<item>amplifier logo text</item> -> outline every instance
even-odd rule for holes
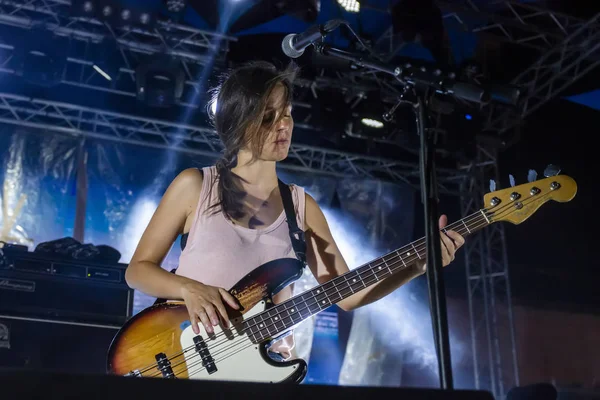
[[[35,292],[35,281],[29,281],[14,279],[4,278],[0,277],[0,289],[19,291],[31,292]]]

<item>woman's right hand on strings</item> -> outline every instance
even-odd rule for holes
[[[198,324],[201,322],[204,326],[206,331],[210,334],[214,331],[212,326],[216,326],[222,321],[225,328],[229,328],[229,318],[223,301],[235,310],[240,309],[237,300],[229,293],[225,289],[206,285],[196,281],[183,282],[181,289],[181,294],[188,310],[193,331],[196,335],[200,333]]]

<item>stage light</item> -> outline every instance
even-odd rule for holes
[[[131,15],[131,11],[129,9],[125,9],[121,11],[121,17],[124,21],[128,21],[130,19]]]
[[[112,79],[110,75],[95,64],[93,66],[94,70],[95,70],[102,76],[106,79],[110,81],[112,81]]]
[[[89,13],[93,13],[94,9],[94,6],[92,2],[90,1],[85,1],[83,5],[83,8],[84,12]]]
[[[107,5],[102,8],[102,15],[105,17],[109,17],[112,15],[113,11],[112,7],[109,5]]]
[[[38,85],[49,87],[57,85],[61,82],[63,72],[66,65],[69,46],[69,38],[65,37],[56,36],[51,32],[41,27],[33,28],[24,35],[22,44],[15,49],[16,72],[28,82]]]
[[[509,105],[516,106],[519,102],[523,93],[521,88],[509,85],[491,84],[488,88],[492,100]]]
[[[470,120],[472,120],[472,116],[469,114],[465,114],[465,119]]]
[[[161,56],[159,57],[153,57],[151,61],[140,65],[136,70],[137,95],[138,99],[153,107],[169,107],[176,104],[182,96],[185,76],[183,69],[178,61],[168,56]]]
[[[92,53],[91,61],[93,62],[92,68],[105,79],[109,81],[117,80],[119,72],[119,67],[122,62],[122,55],[117,44],[116,40],[107,38],[95,45],[94,50]]]
[[[338,4],[347,11],[350,12],[358,13],[360,10],[360,3],[356,0],[337,0]]]
[[[389,123],[384,123],[383,116],[386,110],[384,104],[380,99],[381,96],[379,91],[369,91],[360,95],[359,100],[350,105],[351,113],[347,119],[346,127],[344,131],[347,136],[358,138],[378,138],[380,139],[388,137],[394,124],[393,119],[390,119]]]
[[[186,6],[186,1],[184,0],[164,0],[165,6],[167,10],[168,11],[172,13],[179,13],[183,12]]]
[[[94,18],[107,23],[113,26],[124,26],[137,25],[142,27],[149,28],[155,23],[155,16],[144,8],[139,9],[134,7],[124,7],[114,0],[96,0],[94,1],[72,0],[71,7],[71,15],[75,17]]]
[[[142,13],[140,16],[140,23],[143,23],[141,24],[146,25],[150,23],[151,19],[151,17],[149,13]]]
[[[383,128],[384,124],[380,121],[375,119],[369,118],[362,118],[361,121],[362,124],[369,127],[378,129]]]

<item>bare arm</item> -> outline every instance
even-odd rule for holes
[[[310,268],[317,281],[322,284],[350,270],[349,269],[331,233],[324,215],[315,200],[306,193],[306,215],[307,249],[307,259]],[[425,263],[416,263],[369,287],[352,295],[338,303],[341,308],[347,311],[375,302],[416,277],[422,275],[425,271]],[[454,241],[444,235],[442,239],[443,243],[442,249],[444,266],[448,264],[454,259],[454,252],[465,241],[458,233],[450,231],[448,233]]]
[[[194,212],[200,193],[202,185],[202,174],[196,169],[188,169],[181,172],[173,181],[167,189],[147,227],[144,232],[127,269],[125,277],[129,286],[151,296],[173,300],[181,300],[181,286],[190,279],[170,273],[160,267],[178,235],[183,233],[187,219]]]
[[[126,279],[129,286],[152,296],[172,300],[183,300],[188,310],[193,330],[196,334],[200,333],[199,326],[201,322],[207,332],[213,332],[213,327],[221,323],[227,328],[229,324],[229,318],[224,302],[234,309],[239,309],[238,304],[234,297],[224,289],[203,284],[194,280],[165,271],[160,266],[177,237],[193,219],[202,188],[202,173],[196,169],[187,169],[180,173],[169,186],[142,237],[126,271]]]

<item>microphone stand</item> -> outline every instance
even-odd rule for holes
[[[425,128],[426,115],[425,104],[425,97],[422,93],[418,93],[415,109],[418,134],[420,138],[420,165],[421,199],[424,206],[427,258],[426,278],[427,278],[430,309],[434,340],[438,361],[438,370],[441,389],[453,390],[453,382],[448,328],[445,286],[443,276],[443,266],[441,252],[441,241],[438,221],[439,217],[437,206],[438,201],[437,184],[435,170],[435,132]]]
[[[314,43],[315,49],[325,55],[339,58],[349,61],[358,66],[365,67],[394,76],[405,86],[404,93],[399,96],[398,104],[391,109],[396,109],[401,102],[411,102],[415,110],[418,134],[420,138],[420,176],[422,201],[424,205],[427,254],[427,267],[426,272],[428,287],[432,325],[437,356],[441,389],[452,390],[453,386],[444,279],[443,279],[440,230],[438,223],[439,219],[437,205],[438,197],[435,170],[435,132],[425,127],[427,121],[426,104],[426,94],[432,89],[439,93],[450,94],[469,100],[484,102],[489,101],[490,95],[483,89],[469,83],[457,82],[453,73],[444,74],[438,69],[428,67],[402,66],[392,66],[341,50],[322,43]],[[411,91],[406,89],[412,89],[413,98],[409,100],[404,99]],[[387,117],[391,118],[388,112]]]

